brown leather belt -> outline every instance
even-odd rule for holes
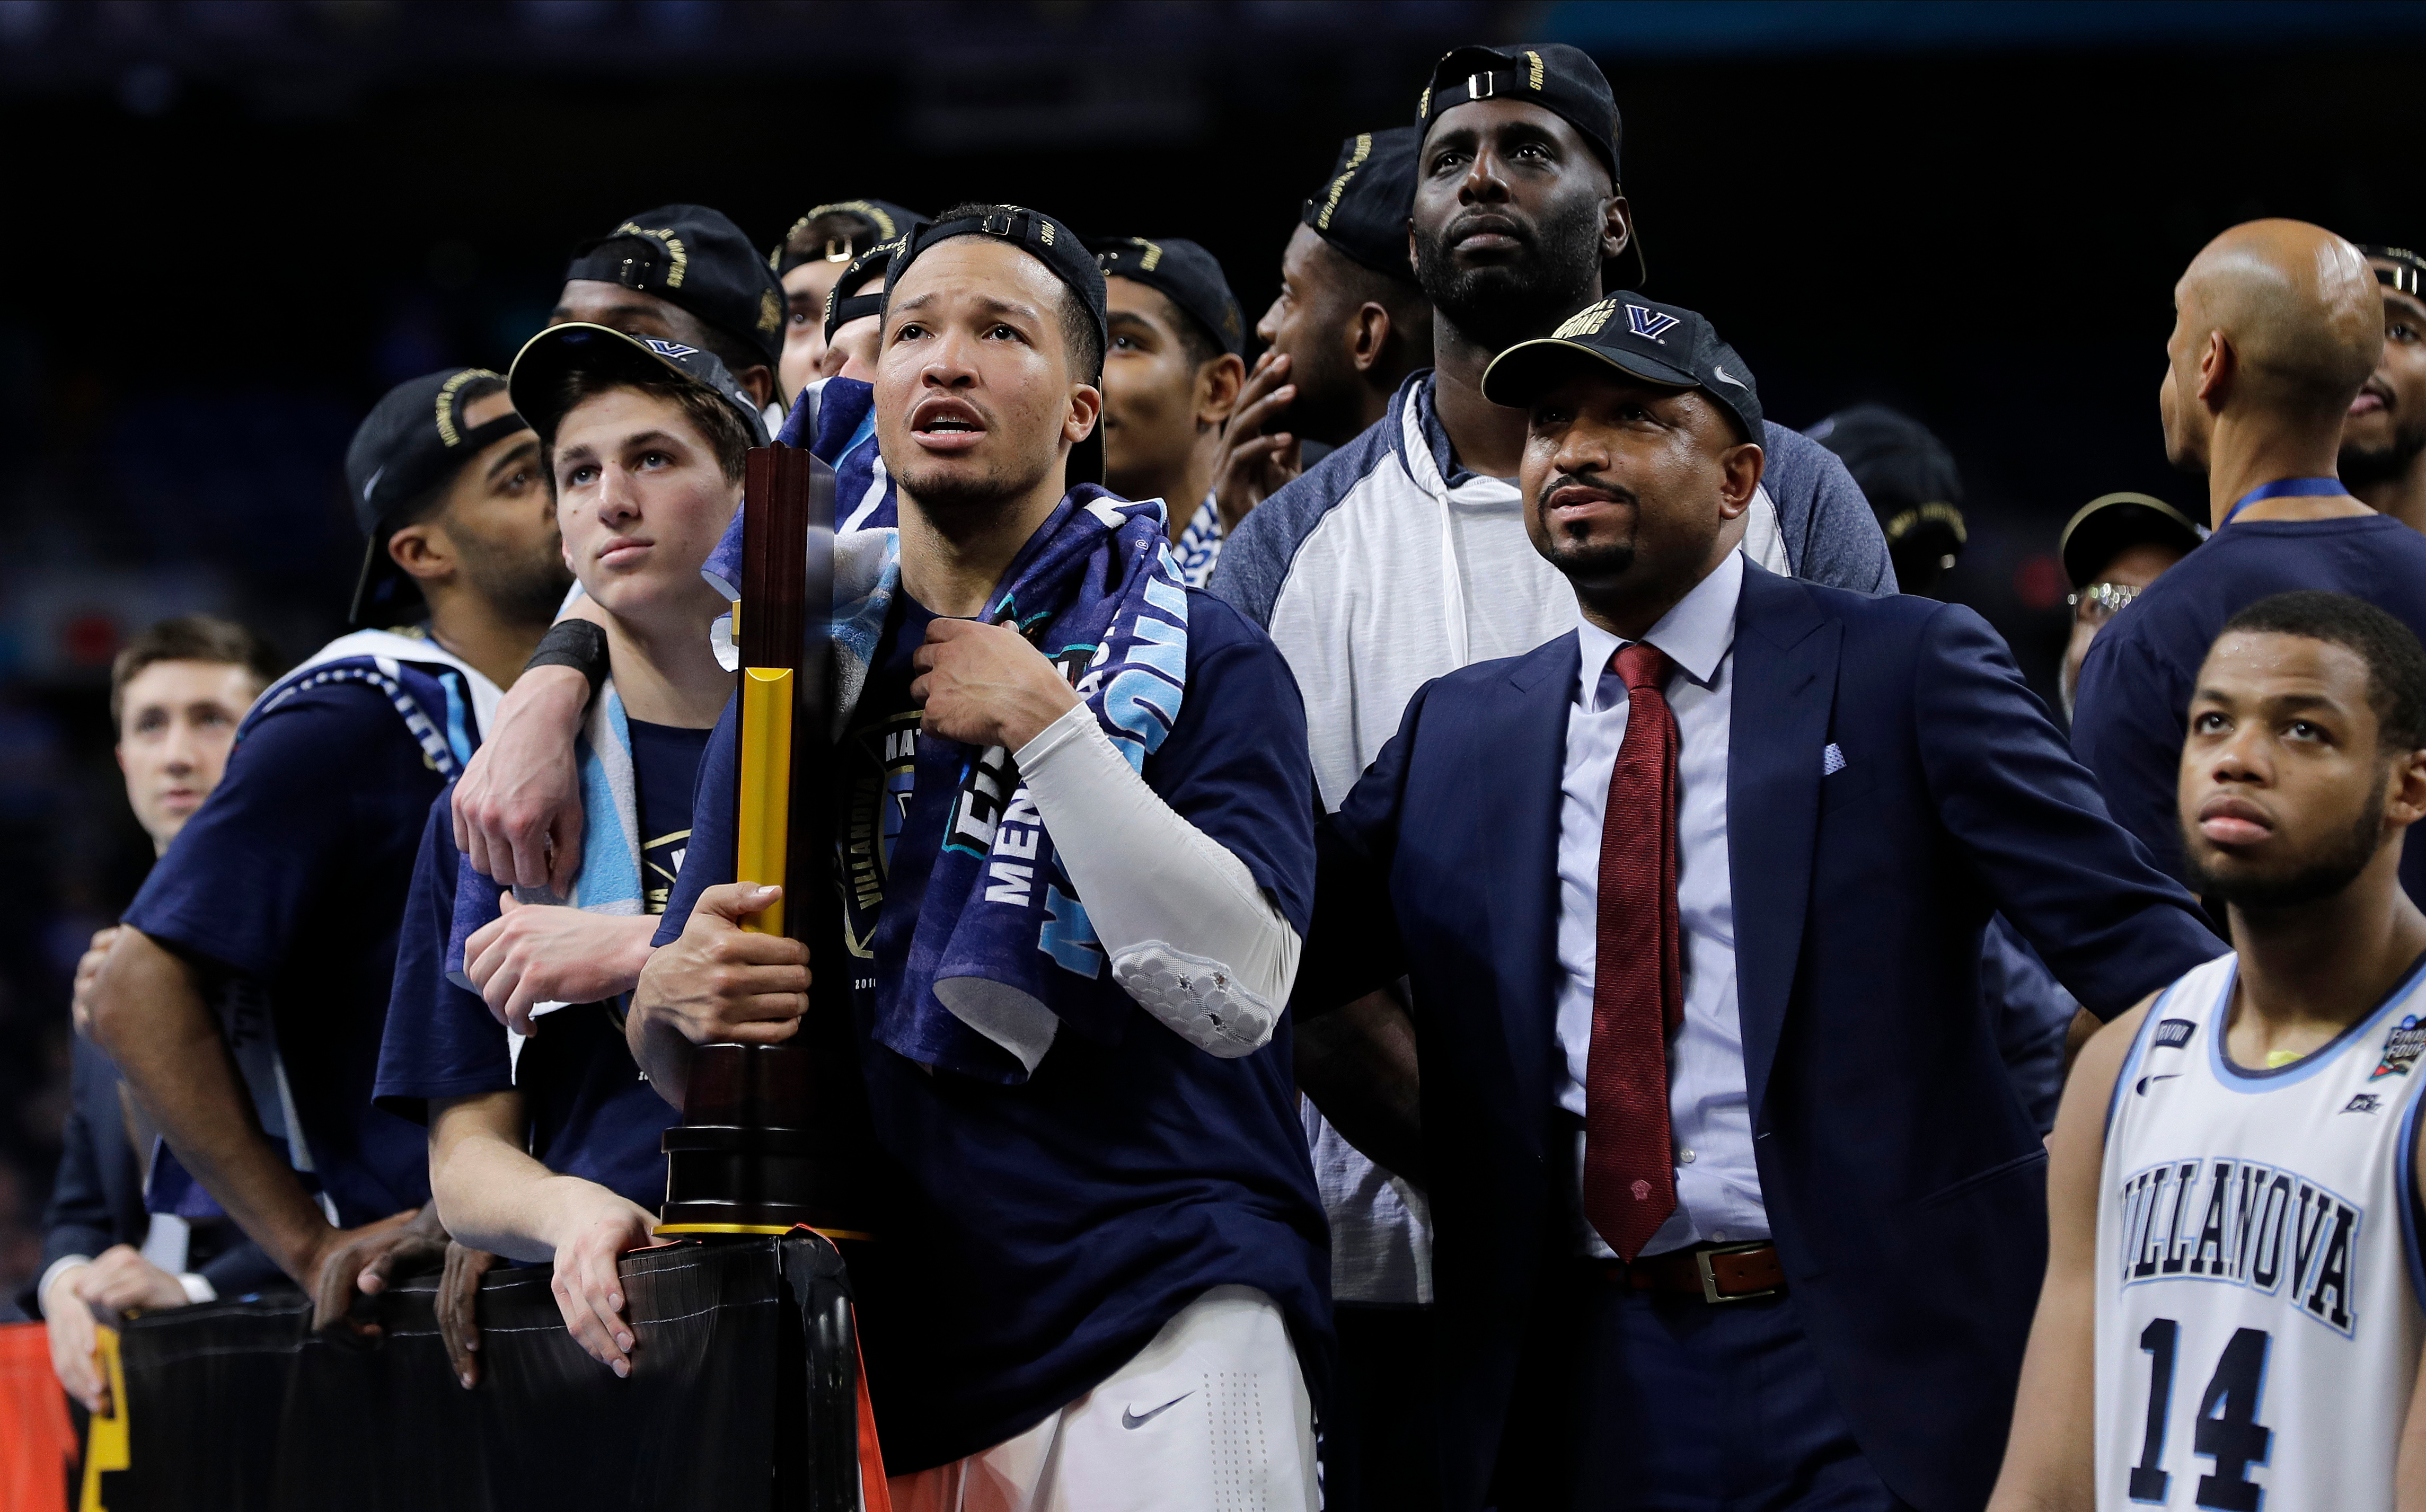
[[[1694,1295],[1713,1305],[1783,1295],[1787,1283],[1776,1249],[1770,1241],[1750,1244],[1701,1246],[1643,1258],[1630,1264],[1613,1259],[1596,1263],[1596,1269],[1608,1284],[1637,1290]]]

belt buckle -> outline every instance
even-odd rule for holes
[[[1718,1289],[1712,1260],[1715,1256],[1747,1253],[1771,1247],[1773,1241],[1764,1240],[1694,1250],[1694,1258],[1705,1301],[1712,1305],[1740,1302],[1779,1295],[1785,1290],[1781,1285],[1738,1294],[1722,1294]]]

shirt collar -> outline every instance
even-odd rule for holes
[[[1739,550],[1732,552],[1642,637],[1667,654],[1672,662],[1697,684],[1709,686],[1733,642],[1745,563]],[[1584,619],[1578,623],[1580,660],[1575,700],[1590,709],[1602,706],[1595,695],[1604,674],[1612,675],[1612,657],[1630,642]]]

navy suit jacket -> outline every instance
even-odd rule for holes
[[[1801,1320],[1869,1459],[1897,1494],[1929,1512],[1980,1506],[1997,1472],[2046,1255],[2045,1150],[1999,1060],[1979,981],[1982,926],[2000,909],[2082,1003],[2109,1018],[2222,950],[2184,893],[2115,823],[1991,629],[1969,610],[1914,597],[1869,598],[1747,569],[1737,620],[1727,804],[1739,1002],[1755,1159],[1772,1231]],[[1572,634],[1521,656],[1463,668],[1418,691],[1394,736],[1323,830],[1317,911],[1293,1005],[1318,1013],[1404,973],[1412,979],[1443,1326],[1445,1482],[1450,1507],[1484,1505],[1496,1474],[1501,1505],[1522,1504],[1523,1456],[1500,1454],[1528,1331],[1558,1327],[1534,1311],[1542,1270],[1572,1254],[1572,1135],[1557,1129],[1557,857],[1565,726],[1579,660]]]
[[[115,1244],[142,1245],[148,1230],[140,1163],[128,1136],[119,1095],[119,1074],[107,1056],[79,1035],[73,1037],[70,1111],[64,1124],[61,1159],[45,1218],[42,1269],[68,1254],[97,1257]],[[187,1269],[204,1277],[222,1298],[233,1298],[283,1280],[268,1256],[227,1220],[196,1224]],[[40,1316],[39,1302],[29,1289],[19,1300],[27,1316]]]

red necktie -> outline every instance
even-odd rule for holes
[[[1593,1014],[1586,1077],[1587,1104],[1583,1204],[1590,1224],[1622,1259],[1631,1263],[1676,1207],[1665,1045],[1683,1017],[1677,894],[1676,788],[1677,732],[1662,688],[1672,665],[1658,649],[1638,642],[1617,651],[1614,668],[1630,691],[1626,731],[1611,774],[1604,820],[1598,884]]]

